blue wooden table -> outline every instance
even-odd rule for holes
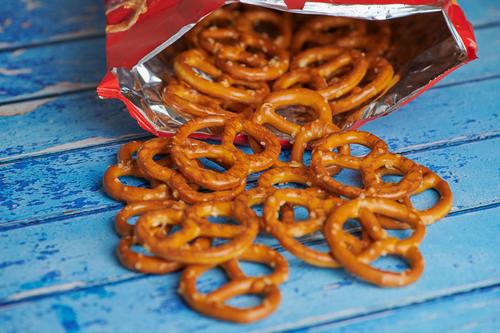
[[[282,304],[271,317],[251,325],[234,325],[202,317],[188,308],[176,293],[179,275],[149,276],[123,270],[113,255],[118,240],[112,228],[113,217],[122,205],[106,197],[102,190],[101,177],[107,166],[113,162],[118,147],[129,140],[148,137],[123,110],[119,102],[97,100],[94,89],[105,71],[102,0],[2,0],[0,14],[0,332],[143,332],[302,331],[321,332],[338,331],[363,332],[500,332],[500,64],[500,3],[496,0],[460,0],[476,29],[480,59],[454,73],[438,85],[396,113],[368,124],[364,128],[387,140],[391,148],[433,169],[449,182],[455,194],[453,209],[448,217],[429,228],[422,249],[426,262],[426,272],[417,283],[402,289],[382,289],[360,282],[342,271],[313,268],[286,254],[291,266],[290,280],[282,287]],[[211,274],[202,283],[207,290],[221,279]],[[321,240],[310,238],[303,241],[319,248],[325,245]],[[272,240],[265,240],[281,250]]]

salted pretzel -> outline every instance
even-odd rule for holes
[[[131,15],[126,19],[118,23],[114,24],[108,24],[106,27],[106,33],[113,33],[125,31],[131,28],[138,20],[140,16],[145,13],[148,9],[147,4],[147,0],[125,0],[120,2],[116,5],[106,10],[106,15],[111,13],[120,8],[128,9],[132,11]]]
[[[212,128],[222,128],[222,135],[221,142],[223,147],[235,152],[240,157],[241,151],[234,146],[234,141],[238,134],[244,133],[251,138],[258,141],[264,148],[264,150],[247,156],[247,160],[243,163],[249,163],[249,168],[248,173],[258,172],[268,168],[277,161],[281,148],[279,141],[274,134],[264,127],[251,121],[240,119],[230,119],[212,116],[190,121],[179,129],[177,133],[173,138],[175,144],[181,146],[188,142],[203,145],[200,141],[190,138],[190,136],[201,129]]]
[[[171,139],[167,138],[155,138],[145,142],[137,152],[137,163],[140,167],[147,175],[164,183],[168,182],[175,171],[169,166],[162,165],[153,158],[158,155],[165,154],[169,155],[171,147]]]
[[[288,264],[285,258],[277,252],[263,245],[254,244],[237,257],[220,265],[229,279],[227,283],[215,290],[207,294],[201,293],[197,287],[197,280],[205,272],[216,267],[211,265],[193,265],[187,266],[182,275],[179,287],[179,293],[193,309],[205,315],[224,320],[241,323],[248,323],[266,317],[276,309],[280,302],[280,293],[277,286],[288,279]],[[239,266],[239,261],[257,262],[271,267],[275,270],[269,275],[257,277],[247,277]],[[245,294],[255,294],[260,295],[264,298],[260,304],[249,308],[240,308],[225,304],[229,299]]]
[[[177,262],[168,261],[153,255],[147,255],[133,251],[131,247],[139,245],[135,236],[127,236],[121,239],[116,249],[116,253],[122,265],[131,270],[149,274],[165,274],[179,270],[185,265]]]
[[[335,124],[328,122],[323,122],[319,120],[316,120],[303,125],[300,129],[296,136],[292,147],[291,156],[291,161],[301,164],[304,164],[304,153],[308,146],[308,144],[316,140],[329,136],[329,135],[341,131]],[[343,146],[339,147],[341,153],[349,154],[350,150],[348,145]]]
[[[236,21],[236,27],[240,32],[253,33],[272,40],[274,44],[281,48],[287,49],[290,44],[292,36],[292,21],[289,13],[282,13],[278,14],[277,12],[264,9],[253,9],[244,12],[240,15],[238,17]],[[258,29],[262,26],[266,24],[273,27],[273,29],[269,31]],[[278,32],[275,37],[272,34]]]
[[[408,207],[414,210],[415,212],[426,225],[432,224],[437,221],[443,218],[448,214],[452,207],[453,201],[453,196],[449,184],[441,178],[438,175],[427,168],[420,166],[423,174],[423,180],[419,188],[412,193],[411,195],[403,197],[400,201]],[[422,210],[415,209],[411,201],[411,196],[417,195],[431,189],[439,193],[439,199],[432,207]],[[378,219],[382,226],[387,229],[407,229],[408,225],[396,221],[392,219],[382,218]],[[375,175],[380,178],[383,175],[401,175],[401,171],[394,169],[383,169]]]
[[[133,186],[125,185],[120,181],[120,177],[130,176],[140,178],[144,178],[144,173],[141,171],[137,171],[135,164],[127,163],[118,163],[120,164],[110,166],[106,171],[103,177],[103,185],[105,190],[108,195],[117,200],[128,202],[138,201],[157,200],[167,199],[171,197],[170,190],[166,184],[154,181],[150,181],[154,188],[144,188]]]
[[[311,86],[327,99],[330,100],[339,98],[356,88],[365,76],[368,68],[368,62],[360,51],[353,50],[343,51],[331,58],[330,56],[340,50],[335,47],[322,47],[307,50],[302,53],[308,53],[302,56],[295,64],[297,68],[284,75],[274,83],[273,90],[281,90],[300,85]],[[348,66],[353,67],[348,73],[338,77],[337,74],[340,70]],[[310,63],[323,63],[316,67],[311,67]],[[300,57],[300,53],[295,59]],[[323,59],[321,55],[325,56]]]
[[[172,156],[181,173],[193,182],[207,189],[218,191],[232,189],[244,182],[249,171],[249,161],[241,151],[234,149],[229,149],[224,146],[203,144],[204,145],[174,145],[171,151]],[[223,173],[213,170],[205,168],[194,162],[201,158],[205,158],[218,160],[222,161],[227,168]]]
[[[214,115],[229,117],[233,117],[237,116],[244,117],[248,117],[248,113],[252,110],[246,104],[240,103],[229,103],[217,98],[206,95],[191,87],[184,82],[180,82],[175,79],[171,79],[164,89],[162,95],[165,104],[177,111],[190,117],[202,117]]]
[[[410,284],[420,277],[424,268],[424,261],[418,247],[425,234],[425,225],[414,211],[392,200],[377,198],[358,198],[341,204],[329,217],[324,228],[324,233],[335,259],[347,270],[359,278],[371,283],[384,287],[396,287]],[[357,219],[363,228],[370,236],[372,243],[360,253],[354,253],[348,246],[348,237],[351,235],[343,231],[343,226],[350,219]],[[403,222],[412,228],[413,232],[408,238],[402,239],[390,237],[380,225],[375,214],[387,216]],[[369,264],[384,255],[396,255],[407,261],[411,268],[402,272],[392,272],[373,267]]]
[[[215,53],[217,65],[232,77],[238,79],[251,82],[256,81],[271,81],[277,79],[287,71],[289,67],[289,54],[287,50],[278,46],[270,40],[251,33],[240,33],[239,39],[245,50],[240,50],[228,52],[224,52],[224,47]],[[254,53],[250,56],[246,49],[258,50],[266,57],[259,59],[265,62],[259,61],[255,64],[252,60],[259,53]]]
[[[188,41],[191,46],[196,47],[200,47],[200,43],[199,34],[203,31],[207,29],[222,28],[232,27],[235,21],[236,15],[233,11],[229,10],[226,8],[219,8],[213,12],[205,18],[199,22],[189,31],[185,35],[185,37]]]
[[[300,125],[289,120],[278,114],[276,111],[281,108],[288,106],[298,105],[312,108],[316,115],[316,119],[326,122],[331,122],[332,117],[330,109],[325,99],[319,94],[312,90],[301,88],[290,89],[274,92],[268,96],[254,114],[252,120],[258,124],[268,124],[282,132],[287,134],[294,138],[300,129]]]
[[[177,199],[187,203],[192,204],[203,202],[220,201],[225,201],[234,199],[239,194],[245,190],[246,184],[246,179],[243,180],[240,185],[232,189],[216,191],[203,191],[204,189],[197,188],[192,184],[190,180],[185,177],[180,173],[174,172],[168,183],[172,190],[172,196]]]
[[[364,158],[371,156],[378,156],[388,151],[387,144],[374,135],[366,132],[356,131],[346,131],[344,132],[334,133],[320,141],[315,147],[311,156],[311,168],[314,175],[316,184],[328,191],[337,194],[349,197],[357,197],[361,195],[362,189],[356,187],[343,184],[332,178],[332,174],[329,171],[329,167],[333,166],[357,170],[361,169]],[[334,149],[351,144],[358,144],[369,148],[370,152],[364,157],[353,156],[349,154],[341,154],[333,151]]]
[[[150,201],[140,201],[132,202],[128,204],[122,209],[118,213],[115,218],[115,229],[119,236],[123,237],[132,236],[134,233],[134,225],[130,224],[129,221],[132,217],[137,216],[149,211],[157,209],[168,208],[172,208],[181,211],[185,208],[185,204],[181,202],[173,200],[154,200]]]
[[[305,46],[311,45],[320,46],[334,44],[336,40],[342,37],[353,37],[358,35],[362,35],[366,33],[366,22],[364,21],[350,18],[326,16],[319,16],[306,21],[294,35],[291,44],[291,49],[292,53],[297,53],[303,50]]]
[[[314,266],[335,268],[340,266],[329,253],[317,251],[303,244],[295,238],[310,234],[321,229],[328,213],[333,209],[342,203],[342,199],[332,197],[327,200],[320,199],[315,191],[300,189],[279,189],[274,191],[268,197],[265,202],[263,213],[263,222],[265,230],[276,238],[282,246],[297,257]],[[310,212],[307,220],[292,224],[286,223],[279,221],[279,209],[286,204],[291,204],[305,207]],[[357,252],[362,250],[363,244],[352,235],[352,246],[355,247]]]
[[[136,223],[136,233],[139,240],[153,253],[165,259],[188,264],[196,263],[207,264],[216,264],[224,262],[241,254],[252,244],[258,232],[258,220],[253,211],[249,207],[237,206],[233,207],[233,202],[209,202],[196,204],[186,209],[180,223],[180,229],[169,235],[164,232],[166,226],[178,223],[171,209],[157,210],[142,215]],[[202,250],[195,249],[187,243],[201,237],[230,239],[227,243]],[[241,225],[226,225],[209,222],[208,216],[226,216],[235,219]]]
[[[370,70],[373,76],[370,81],[366,83],[361,87],[357,87],[351,90],[351,92],[346,96],[336,100],[331,101],[330,106],[334,116],[356,108],[360,106],[383,91],[392,81],[394,74],[394,70],[391,64],[386,59],[378,57],[372,60],[371,59]]]
[[[192,49],[179,54],[174,61],[174,70],[178,78],[186,82],[191,86],[208,95],[222,99],[249,104],[261,102],[269,93],[269,88],[266,82],[253,82],[236,80],[225,74],[218,68],[210,57],[202,49]],[[211,80],[207,79],[207,75]]]

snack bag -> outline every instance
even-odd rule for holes
[[[215,0],[109,0],[105,2],[107,21],[107,52],[108,72],[98,88],[100,98],[116,98],[122,100],[141,127],[158,136],[168,136],[189,119],[211,115],[247,118],[276,127],[283,142],[289,141],[294,134],[279,128],[291,122],[302,124],[315,118],[332,117],[336,125],[342,128],[351,128],[394,111],[429,88],[454,69],[476,58],[477,47],[472,28],[455,0],[339,0],[335,1],[267,0],[223,1]],[[206,128],[200,137],[218,136]]]

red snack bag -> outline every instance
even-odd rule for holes
[[[358,126],[367,121],[390,113],[425,91],[454,69],[476,58],[477,47],[472,28],[456,1],[450,0],[329,0],[308,1],[298,0],[253,0],[239,1],[201,0],[107,0],[106,4],[107,26],[107,58],[109,71],[97,89],[101,98],[117,98],[125,103],[129,112],[143,128],[158,136],[168,135],[194,115],[185,112],[169,89],[181,90],[185,101],[189,102],[194,111],[212,107],[222,113],[242,103],[249,107],[258,104],[262,82],[273,90],[290,87],[301,81],[292,73],[299,62],[312,54],[317,58],[325,49],[340,48],[356,49],[342,64],[332,69],[333,79],[310,78],[304,86],[317,88],[332,106],[335,122],[345,128]],[[265,73],[231,59],[217,62],[223,77],[235,82],[235,95],[212,84],[216,79],[192,64],[192,55],[202,59],[205,51],[222,53],[219,41],[212,38],[223,32],[226,39],[234,39],[232,51],[242,42],[253,49],[261,47],[259,55],[267,52],[271,55],[244,59],[248,63],[265,62]],[[191,75],[179,77],[179,68],[174,69],[174,60],[180,63],[179,53],[192,48],[203,49],[199,55],[195,51],[186,56],[184,66]],[[356,60],[358,50],[369,60],[370,67],[357,82],[354,73],[364,71]],[[307,110],[288,107],[282,115],[300,122]],[[261,34],[279,48],[265,47],[259,44],[252,45],[254,33]],[[350,79],[363,88],[340,85],[335,75],[344,74],[342,84]],[[241,96],[242,86],[255,97]],[[287,53],[290,64],[281,68]],[[193,84],[204,91],[200,94],[191,88]],[[276,72],[276,76],[269,70],[267,64]],[[383,86],[377,85],[379,80],[385,82]],[[209,27],[220,25],[220,30]],[[250,35],[244,29],[253,29]],[[234,100],[222,102],[227,97]],[[338,89],[326,90],[327,86]]]

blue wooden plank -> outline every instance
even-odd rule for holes
[[[79,37],[102,36],[104,32],[104,17],[103,0],[74,0],[70,1],[60,0],[3,0],[0,15],[0,49],[11,48],[36,44],[74,39]]]
[[[0,233],[0,252],[3,256],[0,265],[0,303],[15,294],[31,295],[41,288],[44,292],[60,285],[66,287],[76,283],[87,285],[93,285],[109,281],[115,281],[131,277],[125,271],[109,264],[112,253],[112,247],[117,241],[112,228],[112,219],[117,210],[108,208],[120,206],[98,192],[99,184],[93,189],[88,183],[98,182],[99,175],[85,173],[85,170],[77,171],[63,169],[54,173],[63,179],[68,174],[82,174],[70,183],[78,183],[88,179],[79,190],[65,189],[63,183],[56,181],[54,185],[41,184],[36,199],[28,198],[28,204],[41,197],[61,203],[68,198],[70,203],[82,201],[89,202],[96,207],[87,206],[87,209],[102,208],[102,212],[90,215],[86,214],[70,218],[64,218],[58,207],[35,207],[31,215],[27,208],[26,219],[35,216],[35,209],[45,209],[53,214],[58,220]],[[448,148],[421,152],[409,156],[435,170],[451,183],[454,194],[454,214],[470,209],[500,203],[500,186],[492,184],[487,186],[496,172],[500,157],[486,158],[480,156],[494,148],[500,141],[497,139]],[[77,167],[87,169],[85,164],[79,164],[69,157],[66,162]],[[57,195],[48,191],[59,185],[61,189]],[[429,203],[434,198],[430,197],[421,198],[421,204]],[[85,245],[75,247],[75,241]],[[57,272],[50,271],[57,266]],[[3,224],[11,226],[12,222]],[[24,208],[19,206],[16,211]],[[63,191],[71,193],[66,195]]]
[[[300,331],[313,333],[328,332],[347,332],[368,333],[376,331],[383,332],[388,332],[392,331],[400,333],[411,332],[417,333],[438,332],[500,332],[500,319],[498,315],[500,311],[500,286],[481,289],[468,293],[443,298],[409,307],[385,311],[370,315],[306,329]]]
[[[498,23],[500,22],[500,3],[495,0],[459,0],[458,2],[460,6],[461,6],[470,22],[476,27],[480,27]]]
[[[0,143],[0,163],[12,158],[23,158],[35,154],[45,154],[58,151],[79,148],[118,141],[133,137],[143,137],[147,135],[127,113],[121,102],[115,101],[98,101],[95,91],[56,97],[45,100],[37,100],[34,106],[34,101],[19,103],[7,106],[11,110],[20,110],[19,114],[7,117],[0,117],[0,125],[3,139]]]
[[[21,50],[9,52],[0,52],[0,103],[4,103],[54,95],[72,91],[94,89],[106,72],[104,57],[104,39],[90,39]],[[8,113],[10,106],[3,110],[0,114]]]
[[[308,266],[286,254],[290,261],[290,279],[282,287],[282,304],[273,316],[252,325],[237,325],[215,321],[201,316],[187,308],[176,293],[179,274],[155,277],[151,276],[105,285],[76,285],[82,289],[46,297],[33,297],[30,302],[12,302],[7,306],[0,308],[0,321],[3,327],[25,332],[47,332],[61,330],[68,321],[86,331],[155,331],[182,332],[189,331],[220,332],[224,330],[233,332],[262,330],[273,331],[304,328],[314,324],[326,323],[430,300],[500,283],[498,240],[490,235],[500,233],[499,207],[493,209],[477,211],[450,217],[430,227],[421,249],[426,260],[426,271],[418,282],[408,287],[396,289],[382,289],[360,282],[340,270],[320,269]],[[76,233],[68,233],[73,237],[72,246],[67,248],[69,261],[80,262],[80,270],[103,277],[110,268],[106,268],[104,273],[96,272],[94,268],[106,266],[100,262],[107,261],[112,270],[116,264],[110,254],[112,244],[107,244],[110,225],[100,225],[92,236],[91,220],[80,222],[90,227],[81,227],[84,237],[80,241]],[[58,265],[50,265],[50,259],[45,268],[51,272],[47,279],[60,279],[67,271],[58,271]],[[219,282],[217,275],[209,275],[200,282],[208,289]],[[106,253],[90,257],[87,253],[95,246]],[[40,247],[54,242],[42,241]],[[37,237],[49,237],[56,234],[41,235]],[[89,243],[85,241],[88,237],[94,237]]]

